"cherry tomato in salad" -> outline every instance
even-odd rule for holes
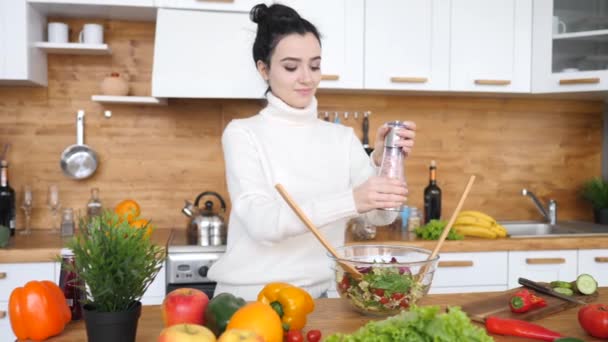
[[[319,342],[321,339],[321,334],[320,330],[313,329],[315,330],[309,330],[306,336],[308,342]]]
[[[289,330],[287,334],[287,342],[304,342],[304,337],[301,332],[300,330]]]
[[[375,289],[374,288],[373,293],[381,297],[385,296],[384,295],[384,290],[382,289]]]
[[[407,298],[405,298],[399,303],[400,307],[405,308],[409,308],[409,300],[408,302]]]
[[[347,276],[345,274],[339,284],[339,289],[343,291],[343,292],[347,290],[349,288],[350,284],[350,282]]]
[[[397,300],[403,299],[404,295],[403,293],[398,293],[398,292],[391,295],[392,299]]]
[[[389,301],[389,299],[385,297],[382,297],[379,301],[382,305],[383,303],[383,305],[388,303]]]

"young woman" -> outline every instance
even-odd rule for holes
[[[407,188],[405,183],[375,175],[380,164],[381,153],[373,153],[371,158],[367,156],[360,142],[351,128],[318,119],[315,94],[321,78],[321,50],[320,35],[315,27],[290,7],[277,4],[268,7],[262,3],[251,10],[250,17],[259,26],[253,48],[253,58],[260,75],[268,83],[267,106],[254,116],[230,122],[222,136],[228,189],[232,204],[226,254],[211,267],[209,277],[217,282],[216,293],[229,292],[249,300],[255,300],[259,291],[269,282],[287,282],[304,288],[315,298],[323,295],[333,284],[333,265],[325,250],[284,201],[274,187],[276,183],[281,183],[333,246],[344,245],[344,231],[347,220],[360,214],[375,225],[390,224],[398,213],[377,209],[397,207],[406,200]],[[413,145],[415,123],[408,123],[409,129],[399,130],[405,154],[410,152]],[[378,129],[375,145],[376,151],[381,152],[387,127]]]

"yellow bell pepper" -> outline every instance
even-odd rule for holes
[[[257,301],[270,305],[280,316],[285,330],[301,330],[306,324],[307,315],[314,310],[314,301],[308,292],[301,288],[285,283],[276,282],[267,284],[258,295]]]

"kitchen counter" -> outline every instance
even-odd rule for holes
[[[522,238],[484,239],[467,237],[463,240],[455,241],[446,241],[442,248],[442,252],[466,252],[536,250],[597,249],[607,248],[608,244],[608,236],[573,236],[571,237]],[[69,238],[63,238],[56,234],[51,234],[43,230],[37,230],[28,236],[16,235],[7,248],[0,249],[0,263],[48,262],[53,261]],[[347,236],[347,244],[361,243],[370,244],[384,243],[391,244],[415,246],[433,250],[437,241],[428,241],[417,239],[414,233],[402,233],[400,229],[388,227],[378,227],[376,236],[373,240],[357,241]],[[169,238],[171,231],[175,231],[174,239],[185,239],[184,229],[156,229],[152,235],[152,240],[157,244],[164,246]]]
[[[61,249],[71,237],[62,237],[58,234],[52,234],[44,230],[34,230],[31,235],[22,235],[16,234],[9,244],[7,248],[0,249],[0,263],[15,263],[38,262],[50,262],[55,261],[57,255],[59,255]],[[165,246],[171,233],[172,229],[156,229],[151,236],[153,242],[159,245]]]
[[[350,333],[356,330],[372,318],[360,314],[352,310],[346,301],[339,299],[318,299],[315,310],[309,317],[307,327],[303,330],[314,329],[320,329],[324,337],[336,332]],[[545,327],[559,332],[565,335],[582,339],[586,341],[600,341],[589,336],[580,328],[577,319],[577,309],[573,308],[535,322]],[[137,341],[156,341],[162,328],[161,310],[159,306],[145,306],[138,324]],[[429,295],[422,300],[420,305],[459,305],[486,297],[491,297],[495,293],[471,293],[467,294]],[[87,341],[84,321],[69,324],[61,335],[47,340],[55,342],[68,341],[72,342]],[[509,341],[520,342],[533,341],[528,339],[499,336],[494,336],[497,342]],[[608,302],[608,288],[601,288],[597,303]]]
[[[442,252],[473,252],[496,251],[515,251],[548,250],[587,249],[602,249],[608,247],[608,235],[600,236],[578,236],[574,235],[570,237],[551,237],[517,238],[485,239],[480,238],[466,237],[463,240],[445,241],[441,249]],[[389,244],[415,246],[432,250],[436,245],[437,241],[429,241],[418,239],[413,232],[403,232],[399,229],[387,226],[377,228],[377,233],[374,239],[362,241],[356,241],[350,236],[347,237],[347,244]]]

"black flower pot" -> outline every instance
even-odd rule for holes
[[[95,310],[94,304],[88,304],[84,306],[84,318],[86,327],[87,337],[89,342],[135,342],[138,321],[141,313],[141,302],[138,301],[127,310],[120,312],[99,312]]]
[[[594,209],[594,217],[595,223],[603,224],[607,224],[608,226],[608,208],[605,208],[601,209]]]

